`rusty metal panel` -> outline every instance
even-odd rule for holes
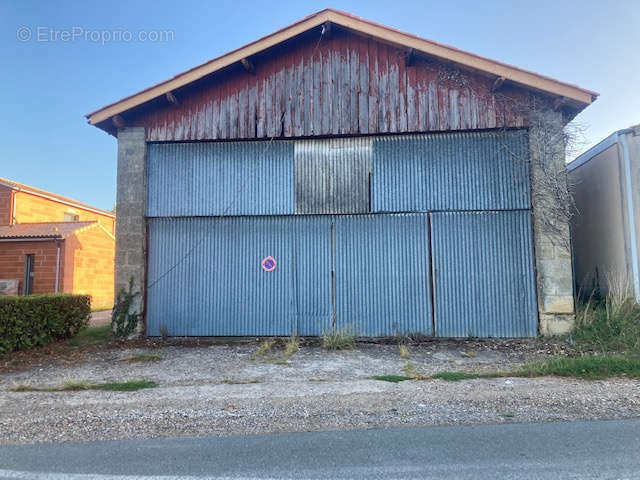
[[[294,333],[305,335],[319,335],[330,327],[331,317],[330,272],[331,264],[330,217],[279,216],[274,217],[194,218],[149,218],[148,290],[147,295],[147,335],[158,336],[165,328],[170,336],[284,336]],[[275,271],[265,271],[260,264],[269,255],[277,261]]]
[[[369,176],[371,171],[371,137],[312,140],[300,140],[295,142],[296,213],[303,214],[369,213],[370,209]]]
[[[524,209],[531,207],[527,130],[467,132],[375,137],[373,143],[372,208],[373,212],[400,212],[423,211]]]
[[[428,216],[424,214],[405,215],[364,215],[335,217],[334,239],[335,243],[335,291],[336,327],[341,328],[350,328],[359,336],[386,336],[409,333],[432,334],[432,312],[430,291],[429,234]]]
[[[147,167],[147,217],[225,215],[265,215],[290,214],[294,212],[293,143],[289,141],[255,142],[217,142],[150,144],[148,148]]]
[[[417,56],[409,67],[405,63],[405,50],[336,28],[330,39],[324,38],[318,43],[320,30],[280,46],[275,52],[256,55],[252,60],[256,66],[255,74],[249,74],[238,65],[215,75],[186,92],[175,92],[180,101],[178,106],[159,100],[126,120],[132,126],[145,126],[149,141],[176,141],[348,135],[520,127],[526,123],[521,111],[531,101],[531,94],[516,86],[504,85],[498,94],[491,91],[494,80],[435,60]]]
[[[537,313],[531,221],[531,211],[502,211],[498,212],[449,212],[432,214],[432,231],[434,290],[435,334],[440,337],[534,337],[537,333]]]

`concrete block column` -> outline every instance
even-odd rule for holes
[[[539,323],[540,334],[547,336],[566,334],[572,330],[575,320],[573,289],[573,275],[570,248],[569,222],[557,218],[552,212],[552,204],[557,201],[548,191],[544,191],[548,182],[540,179],[545,175],[555,175],[559,178],[564,175],[564,146],[560,133],[564,124],[560,116],[550,112],[541,118],[535,119],[530,127],[529,137],[531,165],[533,212],[533,223]],[[555,224],[552,232],[548,226],[551,220]]]
[[[144,300],[146,236],[145,214],[146,206],[146,146],[145,129],[141,127],[119,129],[118,134],[117,182],[116,219],[116,243],[115,292],[128,288],[129,279],[133,276],[135,289],[141,291],[136,303],[131,307],[138,313],[143,313]]]

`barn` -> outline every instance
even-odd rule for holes
[[[440,337],[526,337],[567,332],[574,320],[573,282],[567,223],[561,217],[550,222],[551,208],[539,178],[564,168],[563,146],[548,143],[550,126],[559,129],[596,98],[597,93],[409,34],[329,8],[309,16],[274,33],[87,115],[89,123],[118,138],[116,288],[123,288],[132,277],[142,293],[132,307],[142,313],[147,336],[245,336],[318,335],[335,328],[346,328],[363,337],[415,334]]]

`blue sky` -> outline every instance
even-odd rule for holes
[[[74,198],[108,210],[115,204],[116,139],[85,123],[86,113],[271,32],[328,5],[415,34],[540,73],[599,92],[602,96],[575,119],[584,126],[591,145],[614,131],[640,122],[640,11],[638,0],[571,0],[451,1],[335,1],[329,4],[300,0],[290,2],[228,1],[156,1],[97,2],[77,1],[58,2],[4,1],[0,6],[1,116],[0,175]],[[172,41],[93,41],[91,32],[119,30],[171,31]],[[80,36],[73,41],[60,38],[63,30]],[[17,38],[30,32],[32,37],[25,42]],[[52,37],[51,29],[57,31],[58,39]]]

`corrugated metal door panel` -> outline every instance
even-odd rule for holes
[[[336,324],[338,328],[351,327],[360,336],[385,336],[406,333],[417,333],[432,334],[432,321],[430,293],[429,230],[427,215],[383,215],[339,216],[335,218],[335,273],[336,295]]]
[[[378,137],[373,140],[372,207],[374,212],[481,210],[525,209],[530,207],[528,152],[528,139],[526,130],[472,132]]]
[[[537,317],[531,223],[530,211],[502,211],[494,212],[432,213],[432,236],[434,272],[435,334],[440,337],[531,337],[537,335]]]
[[[371,171],[371,138],[361,137],[359,138],[343,138],[315,140],[300,140],[295,142],[296,207],[296,214],[344,214],[369,212],[370,207],[369,184],[369,175]]]
[[[296,331],[305,335],[319,334],[329,326],[331,315],[330,282],[330,217],[289,217],[181,218],[155,218],[149,220],[149,286],[147,304],[148,335],[159,335],[164,325],[171,336],[284,336]],[[268,256],[275,257],[277,264],[275,271],[267,272],[262,269],[261,260]]]
[[[318,336],[330,329],[332,318],[331,295],[331,263],[332,259],[331,244],[331,216],[301,217],[290,220],[296,226],[292,233],[294,245],[295,265],[292,288],[295,293],[295,313],[297,321],[297,334],[308,336]]]
[[[226,215],[274,215],[294,213],[294,168],[293,141],[274,141],[270,142],[217,142],[149,144],[147,155],[147,217]]]

